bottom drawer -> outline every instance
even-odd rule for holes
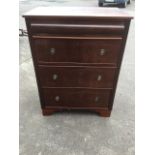
[[[45,103],[45,107],[56,106],[73,107],[107,107],[109,102],[109,100],[112,90],[110,89],[90,89],[74,88],[76,89],[70,88],[44,88],[43,91],[43,95]]]

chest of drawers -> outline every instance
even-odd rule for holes
[[[78,109],[89,110],[97,112],[102,116],[109,117],[111,113],[115,94],[118,77],[127,37],[129,27],[132,16],[126,12],[121,10],[112,8],[82,7],[39,7],[23,15],[25,17],[29,38],[31,50],[36,76],[40,99],[43,115],[49,115],[54,112],[66,109]]]

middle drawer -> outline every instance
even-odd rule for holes
[[[103,67],[87,67],[65,66],[45,66],[39,65],[39,76],[42,88],[43,87],[87,87],[106,88],[112,88],[116,70],[116,68],[108,67],[107,68]]]

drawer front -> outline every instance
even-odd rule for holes
[[[35,54],[36,52],[38,62],[43,63],[62,62],[84,63],[110,63],[115,64],[117,63],[118,55],[119,57],[121,46],[122,40],[121,38],[119,39],[113,39],[105,40],[103,39],[99,40],[89,39],[83,40],[59,39],[36,39],[34,40],[35,48]]]
[[[102,88],[103,87],[108,88],[112,88],[116,69],[115,68],[91,67],[73,67],[69,66],[63,67],[58,67],[60,66],[55,67],[49,66],[51,67],[43,66],[39,66],[39,76],[41,83],[42,87],[98,87]]]
[[[37,23],[33,22],[30,24],[31,30],[31,32],[35,35],[55,35],[62,35],[66,36],[70,35],[83,36],[90,36],[90,35],[94,36],[111,35],[111,34],[116,35],[123,35],[124,33],[125,27],[124,23],[121,22],[117,23],[119,22],[114,23],[110,22],[99,24],[77,24],[59,23]]]
[[[112,90],[105,89],[101,90],[95,89],[75,89],[67,88],[69,89],[55,88],[49,88],[47,89],[43,89],[43,94],[45,102],[45,107],[56,106],[64,106],[81,107],[107,107],[109,102],[110,95]]]

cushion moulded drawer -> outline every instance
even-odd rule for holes
[[[55,35],[62,35],[66,36],[70,35],[83,36],[96,36],[109,35],[113,34],[114,35],[122,35],[124,34],[125,26],[124,22],[120,21],[110,22],[112,21],[100,21],[99,23],[93,24],[87,24],[93,21],[87,21],[88,23],[67,23],[59,23],[62,21],[56,21],[57,23],[54,22],[54,20],[52,21],[32,21],[31,25],[30,23],[31,31],[33,34],[34,35]],[[61,18],[60,20],[62,20]],[[78,22],[77,20],[76,22]],[[75,19],[74,20],[75,22]]]

